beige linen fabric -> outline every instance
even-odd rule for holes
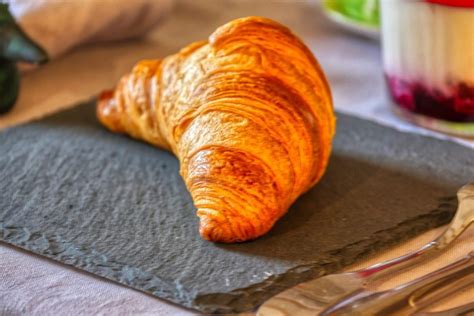
[[[25,31],[48,51],[51,58],[55,58],[74,47],[86,43],[124,39],[142,35],[156,24],[171,8],[172,0],[44,0],[9,0],[10,9]]]

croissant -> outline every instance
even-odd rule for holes
[[[203,239],[218,242],[239,242],[254,239],[266,233],[300,195],[309,189],[322,177],[327,165],[335,128],[335,122],[330,89],[320,66],[308,48],[287,28],[269,19],[258,17],[248,17],[234,20],[220,27],[205,41],[194,42],[175,54],[160,60],[143,60],[120,80],[115,90],[102,93],[97,104],[97,113],[99,121],[113,132],[123,133],[174,153],[180,162],[180,173],[193,199],[200,222],[200,233]]]

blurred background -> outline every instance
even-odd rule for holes
[[[90,98],[110,87],[139,60],[162,58],[177,51],[191,42],[205,39],[219,26],[235,18],[252,15],[269,17],[287,26],[302,39],[318,59],[330,81],[336,110],[367,118],[407,131],[415,131],[444,138],[442,134],[433,133],[409,123],[410,118],[394,114],[390,107],[393,101],[387,92],[382,57],[382,46],[379,22],[379,1],[373,0],[196,0],[93,0],[71,1],[47,0],[9,0],[9,5],[13,14],[28,35],[48,52],[50,63],[37,67],[21,65],[22,73],[21,90],[16,105],[8,115],[0,116],[0,128],[52,112]],[[439,53],[447,50],[443,46],[453,44],[444,41],[442,34],[448,34],[443,25],[455,31],[452,21],[464,18],[463,27],[474,34],[473,8],[453,7],[437,4],[445,0],[396,1],[388,0],[380,3],[386,6],[391,5],[389,12],[429,12],[423,19],[425,24],[411,27],[413,21],[407,21],[402,34],[397,38],[397,29],[385,27],[387,33],[396,34],[389,39],[391,51],[399,51],[408,45],[404,38],[412,42],[422,42],[408,36],[418,30],[419,37],[436,38],[436,42],[421,43],[429,49],[428,56],[415,56],[414,60],[421,60],[429,71],[442,71],[427,61],[430,56],[445,56]],[[472,113],[462,117],[470,131],[474,132],[474,87],[464,91],[463,108],[473,107]],[[453,48],[446,52],[463,51],[464,55],[455,56],[464,63],[459,67],[466,70],[474,61],[474,47],[461,49]],[[395,19],[396,14],[390,14],[391,23],[402,30],[403,21]],[[449,36],[458,42],[465,42],[470,33]],[[421,125],[436,129],[432,119]],[[408,100],[403,88],[399,96],[400,100]],[[423,50],[420,46],[406,49],[419,52]],[[456,138],[455,141],[471,144]],[[439,33],[430,33],[431,28]],[[433,28],[428,27],[432,21]]]
[[[332,84],[336,107],[349,111],[363,108],[372,109],[374,105],[383,102],[383,77],[381,69],[380,47],[378,41],[348,32],[328,19],[321,9],[320,1],[285,0],[162,0],[162,5],[156,5],[160,0],[144,0],[129,2],[136,4],[133,11],[115,10],[111,21],[104,23],[111,9],[118,6],[117,1],[85,0],[91,7],[85,13],[79,14],[80,6],[74,5],[75,17],[82,16],[76,20],[68,19],[52,23],[59,13],[55,7],[49,19],[33,10],[33,14],[22,16],[17,11],[20,25],[51,53],[52,61],[31,71],[23,72],[22,86],[18,102],[8,116],[0,116],[0,127],[8,125],[14,121],[24,121],[63,108],[92,97],[102,90],[110,87],[140,59],[149,58],[162,58],[177,51],[191,42],[205,39],[219,26],[235,18],[252,15],[265,16],[276,20],[292,29],[309,47],[318,59]],[[142,15],[149,10],[147,2],[155,6],[155,20],[141,36],[129,37],[119,40],[122,25],[118,23],[123,17],[134,13],[134,17],[126,27],[131,28],[142,22]],[[95,29],[93,34],[83,35],[93,29],[90,25],[101,22],[106,26],[98,40],[93,36],[100,32]],[[45,24],[45,18],[48,22],[49,31],[39,30],[35,24]],[[52,1],[41,1],[45,5],[59,3],[79,3],[73,2]],[[40,3],[35,1],[11,1],[11,6],[21,3]],[[111,34],[112,41],[104,42],[104,34]],[[67,41],[66,49],[57,47]],[[78,38],[77,44],[70,44]],[[350,94],[344,91],[350,89]]]

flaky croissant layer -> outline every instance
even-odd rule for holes
[[[180,172],[193,199],[200,221],[200,233],[204,239],[219,242],[236,242],[254,239],[266,233],[298,197],[318,181],[326,170],[335,128],[335,122],[329,86],[319,65],[309,49],[287,28],[269,19],[258,17],[247,17],[232,21],[218,28],[207,41],[193,43],[175,54],[160,60],[147,60],[139,62],[130,73],[123,77],[114,91],[102,94],[97,107],[98,118],[110,130],[128,135],[173,152],[180,161]]]

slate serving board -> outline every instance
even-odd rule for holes
[[[107,131],[100,126],[94,117],[94,101],[41,120],[0,132],[0,236],[3,241],[202,312],[239,312],[251,309],[281,290],[313,277],[338,270],[370,254],[449,221],[457,204],[455,194],[458,187],[472,179],[474,171],[472,150],[452,143],[404,133],[350,116],[338,114],[338,131],[329,168],[322,182],[297,201],[290,211],[269,234],[253,242],[229,245],[209,243],[200,239],[192,201],[178,173],[178,162],[171,154]]]

